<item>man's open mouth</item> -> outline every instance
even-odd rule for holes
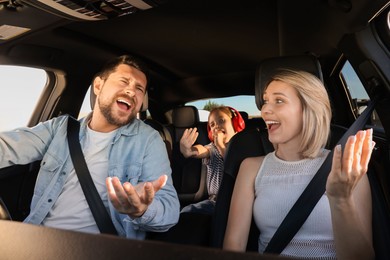
[[[128,101],[123,99],[117,99],[117,101],[116,101],[119,107],[124,110],[129,110],[132,106],[131,102]]]

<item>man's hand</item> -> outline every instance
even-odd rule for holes
[[[128,182],[123,183],[123,186],[117,177],[109,177],[106,179],[106,183],[108,195],[111,202],[117,211],[123,214],[127,214],[132,218],[136,218],[142,216],[152,202],[154,198],[156,192],[162,188],[166,183],[167,179],[167,175],[161,175],[158,179],[151,182],[146,182],[138,183],[135,187]]]

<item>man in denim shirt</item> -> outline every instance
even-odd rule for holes
[[[81,121],[79,137],[85,159],[93,180],[103,202],[110,214],[115,227],[119,235],[128,238],[145,239],[145,231],[164,232],[177,223],[179,216],[179,203],[177,194],[172,184],[170,164],[165,146],[159,133],[135,117],[141,108],[146,92],[147,79],[144,67],[129,56],[121,56],[108,63],[95,77],[93,83],[93,90],[96,96],[93,112]],[[31,212],[23,222],[89,233],[100,233],[81,188],[70,157],[67,141],[67,128],[68,116],[61,116],[36,125],[31,128],[21,128],[0,134],[0,168],[16,164],[27,164],[41,159],[41,166],[35,187],[31,205]]]

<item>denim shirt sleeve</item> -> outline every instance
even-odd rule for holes
[[[126,157],[126,166],[123,173],[116,171],[110,171],[110,176],[118,176],[122,182],[128,181],[133,185],[143,182],[154,181],[164,174],[169,177],[164,187],[157,192],[152,202],[146,211],[141,217],[133,219],[126,215],[121,214],[117,215],[117,221],[119,217],[126,237],[138,237],[144,235],[144,231],[162,232],[167,230],[178,222],[180,206],[176,191],[172,181],[170,164],[165,145],[158,132],[142,122],[137,121],[138,125],[138,133],[125,137],[123,133],[121,138],[125,140],[125,148],[118,144],[113,149],[110,156],[110,162],[116,162],[115,156]],[[121,153],[116,154],[117,147]],[[137,232],[142,233],[137,235]]]
[[[8,131],[0,133],[0,168],[10,166],[16,164],[27,164],[42,159],[46,152],[59,126],[65,121],[65,117],[63,116],[39,124],[31,128],[25,127],[16,129],[12,131]]]

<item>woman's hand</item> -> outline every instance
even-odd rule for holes
[[[375,142],[372,141],[372,129],[364,131],[360,131],[355,135],[349,137],[346,144],[343,153],[341,150],[341,145],[337,145],[334,152],[332,168],[327,180],[326,188],[327,196],[331,199],[349,199],[354,189],[362,177],[367,171],[369,162]]]

